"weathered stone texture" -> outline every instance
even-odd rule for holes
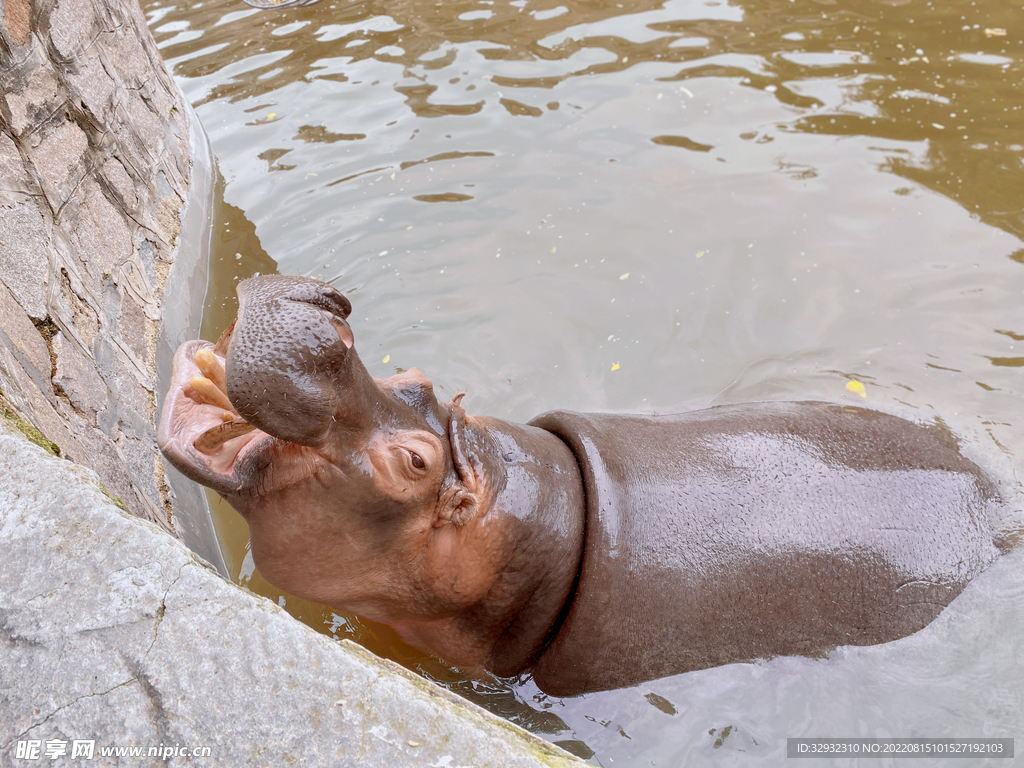
[[[51,348],[56,359],[53,380],[54,387],[62,391],[76,411],[84,415],[93,426],[97,425],[97,414],[106,408],[107,400],[107,387],[90,360],[80,351],[75,343],[67,341],[63,334],[57,333],[51,340]]]
[[[45,382],[50,372],[50,358],[46,343],[34,325],[16,301],[16,297],[6,285],[0,282],[0,335],[9,351],[19,359],[19,365],[29,376]]]
[[[182,545],[145,522],[128,517],[103,496],[91,472],[51,456],[8,429],[0,420],[0,766],[36,765],[16,758],[18,741],[94,739],[97,765],[349,766],[573,768],[584,763],[350,643],[338,643],[295,621],[275,604],[222,580]],[[101,747],[163,745],[209,746],[208,759],[100,758]],[[78,759],[42,760],[45,764],[78,765]]]
[[[24,312],[34,319],[43,319],[46,315],[46,288],[48,280],[48,262],[40,246],[47,241],[49,233],[47,223],[32,200],[26,200],[7,207],[0,208],[0,274],[5,285],[10,288]]]
[[[0,396],[61,449],[63,455],[95,469],[109,488],[136,514],[173,528],[155,441],[156,348],[165,282],[176,255],[183,208],[192,190],[192,115],[160,59],[138,4],[132,0],[0,0]]]

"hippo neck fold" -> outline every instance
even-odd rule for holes
[[[484,626],[493,628],[483,633],[493,639],[484,667],[501,676],[511,676],[529,667],[539,655],[573,594],[583,547],[584,495],[578,464],[566,444],[548,432],[528,426],[485,417],[469,417],[466,424],[493,446],[491,460],[501,465],[503,478],[479,535],[498,543],[503,566],[486,600],[460,616],[458,622],[468,633],[479,633]]]

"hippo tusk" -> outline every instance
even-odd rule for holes
[[[209,379],[221,392],[226,392],[226,372],[224,367],[214,352],[209,349],[204,348],[199,350],[194,357],[194,362],[199,369],[203,376]]]
[[[240,418],[233,418],[232,420],[221,423],[203,432],[194,442],[195,448],[202,453],[208,455],[213,453],[229,440],[247,434],[257,428]]]
[[[192,389],[201,397],[203,402],[231,411],[235,411],[225,392],[217,388],[215,384],[209,379],[204,376],[195,376],[190,379],[189,384]]]

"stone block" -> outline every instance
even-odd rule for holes
[[[50,37],[59,53],[66,59],[71,59],[80,47],[87,47],[100,30],[95,23],[96,13],[90,0],[58,0],[57,6],[50,13]]]
[[[23,196],[28,193],[22,159],[13,140],[5,134],[0,133],[0,206],[10,205],[23,200]]]
[[[183,203],[180,197],[169,184],[166,175],[160,170],[156,175],[156,196],[151,214],[155,231],[167,243],[173,246],[177,246],[177,240],[181,225],[180,214]]]
[[[108,392],[106,384],[96,371],[95,361],[83,355],[74,342],[69,342],[63,334],[59,333],[53,337],[51,344],[56,359],[55,366],[54,385],[60,388],[70,401],[73,407],[95,426],[97,422],[97,414],[106,409],[108,402]]]
[[[117,36],[113,41],[111,46],[105,50],[106,56],[126,87],[135,90],[142,88],[151,89],[150,83],[153,78],[153,63],[149,58],[137,34],[123,34]],[[124,23],[131,24],[130,20],[125,19]]]
[[[51,127],[46,127],[32,153],[32,163],[40,178],[43,190],[52,209],[57,212],[70,198],[87,174],[85,154],[88,148],[88,141],[86,135],[77,124],[67,121],[62,121]]]
[[[33,130],[59,108],[61,87],[52,66],[43,56],[40,50],[36,46],[30,52],[21,66],[0,75],[5,82],[4,97],[7,101],[11,116],[11,128],[16,136],[21,136]]]
[[[49,455],[0,427],[0,639],[0,741],[11,760],[18,739],[96,739],[96,747],[174,744],[211,747],[210,765],[453,766],[507,767],[583,766],[577,759],[350,643],[336,642],[295,621],[276,605],[224,581],[174,539],[150,525],[123,514],[98,489],[94,473]],[[199,765],[204,760],[172,757],[160,765]]]
[[[71,430],[63,417],[55,408],[55,396],[48,384],[48,376],[45,388],[40,387],[39,374],[30,372],[18,357],[15,350],[0,342],[0,390],[5,398],[17,411],[24,421],[39,431],[44,437],[57,445],[61,455],[75,457],[81,462],[89,459],[78,438]]]
[[[92,179],[87,179],[83,185],[78,208],[69,213],[67,219],[62,222],[69,233],[70,241],[76,250],[76,254],[98,285],[104,276],[113,275],[120,264],[129,259],[133,249],[132,237],[126,221],[126,216],[106,199],[97,183]]]
[[[0,20],[0,24],[10,40],[17,46],[23,46],[28,42],[30,33],[30,6],[28,0],[5,0],[3,16]]]
[[[96,361],[97,367],[117,401],[117,420],[129,428],[152,432],[153,392],[153,380],[144,367],[144,362],[136,359],[127,348],[123,340],[116,338],[102,338],[96,344]]]
[[[49,227],[33,201],[27,197],[9,207],[0,207],[0,280],[8,287],[22,309],[34,319],[41,320],[47,316],[46,295],[50,266],[48,255]]]
[[[164,149],[166,130],[160,116],[156,114],[139,92],[130,91],[125,106],[131,127],[133,131],[152,155],[154,160],[153,165],[159,166],[159,154]]]
[[[134,182],[120,160],[115,157],[110,157],[103,165],[101,169],[102,176],[119,196],[126,210],[134,211],[138,204],[138,197]]]
[[[82,105],[83,109],[92,114],[101,125],[109,125],[112,117],[113,99],[116,86],[115,82],[97,57],[78,62],[77,72],[68,73],[68,82],[74,98]]]
[[[34,369],[35,373],[32,378],[38,380],[48,380],[51,372],[51,359],[46,343],[34,324],[30,321],[24,310],[18,305],[13,293],[0,281],[0,330],[12,351],[16,351],[22,358],[21,362],[23,367]]]
[[[118,452],[130,477],[145,477],[154,475],[156,466],[160,460],[159,451],[154,441],[150,436],[143,433],[138,437],[122,433],[117,440]],[[133,486],[135,493],[145,496],[148,501],[148,505],[154,514],[160,514],[162,503],[157,487],[153,484],[146,485],[136,484]],[[166,520],[161,519],[161,524],[167,528]]]
[[[117,324],[118,332],[135,357],[140,361],[146,359],[152,339],[149,327],[152,322],[137,297],[140,292],[129,292],[130,288],[121,295]],[[129,272],[128,264],[121,272],[121,282],[129,286],[145,281],[145,275],[137,265],[131,264]],[[155,312],[157,307],[155,299],[151,298],[147,305]],[[152,297],[152,290],[148,292]]]
[[[83,296],[85,289],[77,279],[73,281],[66,267],[60,270],[60,290],[54,298],[54,302],[50,309],[62,322],[65,328],[86,348],[96,355],[95,342],[100,332],[99,315],[96,308]]]

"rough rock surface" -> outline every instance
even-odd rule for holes
[[[196,163],[198,129],[192,113],[161,61],[138,4],[129,0],[0,0],[0,398],[55,444],[60,453],[95,470],[106,485],[134,513],[173,530],[169,494],[155,441],[154,420],[157,354],[164,289],[178,254],[183,214],[210,168]]]
[[[176,540],[150,524],[122,512],[102,492],[92,471],[52,456],[11,431],[0,418],[0,765],[33,765],[16,754],[36,741],[40,764],[78,765],[71,757],[74,740],[92,740],[96,765],[181,765],[268,766],[295,765],[370,766],[581,766],[582,762],[352,644],[333,641],[295,621],[274,604],[226,582]],[[168,760],[100,757],[101,747],[210,747],[210,757],[173,756]],[[48,743],[67,751],[55,761],[45,757]]]

